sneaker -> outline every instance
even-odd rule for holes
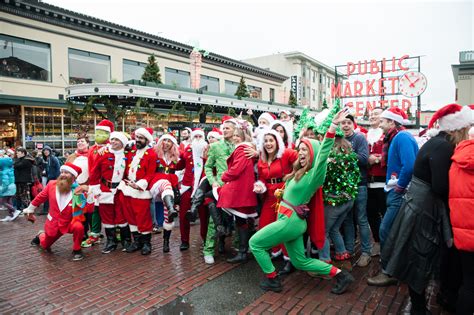
[[[215,262],[214,257],[209,255],[205,255],[207,256],[204,256],[204,260],[206,264],[214,264]]]
[[[6,217],[0,220],[0,222],[9,222],[13,220],[13,217],[11,216],[6,216]]]
[[[373,245],[371,255],[372,257],[377,256],[381,255],[380,254],[380,243],[376,242]]]
[[[72,260],[75,261],[79,261],[83,259],[84,257],[84,256],[81,250],[76,250],[78,251],[73,251],[73,256]]]
[[[351,283],[355,281],[354,277],[348,272],[344,270],[340,271],[335,277],[336,281],[336,283],[331,290],[332,293],[335,294],[339,295],[344,293],[347,289]]]
[[[81,243],[81,247],[86,248],[88,248],[94,245],[95,244],[100,244],[100,238],[95,236],[90,235],[89,238]]]
[[[13,221],[23,212],[19,210],[15,210],[15,211],[12,216],[12,219],[9,221]]]
[[[362,253],[362,254],[358,260],[356,264],[356,265],[360,267],[364,267],[368,266],[371,260],[371,259],[370,255],[366,253]]]
[[[393,285],[396,285],[398,281],[396,280],[398,279],[389,276],[381,272],[379,274],[373,277],[367,279],[367,284],[373,286],[377,286],[381,287]]]

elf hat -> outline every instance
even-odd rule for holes
[[[102,130],[106,131],[110,133],[114,131],[114,125],[111,121],[104,119],[97,124],[95,128],[97,130]]]
[[[437,121],[439,128],[440,131],[452,131],[461,129],[470,126],[473,120],[471,107],[467,106],[463,106],[456,104],[449,104],[439,109],[432,117],[429,123],[428,128],[432,129]]]
[[[129,140],[127,136],[122,132],[112,132],[110,135],[110,139],[114,139],[114,138],[119,140],[123,145],[124,148],[127,144],[128,144]]]
[[[217,128],[213,128],[207,135],[207,139],[208,141],[210,137],[212,137],[216,139],[221,140],[223,136],[221,131]]]
[[[164,134],[159,138],[158,143],[158,145],[164,140],[166,139],[171,141],[173,144],[177,146],[178,144],[177,139],[171,134]]]
[[[197,135],[201,135],[204,139],[205,135],[204,131],[200,128],[195,128],[191,133],[191,139],[192,139]]]
[[[141,128],[137,128],[139,129],[135,130],[135,136],[141,135],[147,139],[149,143],[152,143],[153,141],[153,129],[148,127],[144,128],[143,127]]]
[[[269,124],[270,125],[272,125],[273,121],[277,119],[277,118],[274,114],[266,112],[264,112],[259,116],[258,120],[259,122],[261,118],[262,119],[266,120]]]
[[[392,120],[399,123],[399,124],[404,125],[409,124],[410,122],[407,115],[404,111],[397,107],[392,107],[381,113],[380,117]]]
[[[66,163],[60,167],[60,171],[65,171],[71,174],[76,178],[81,174],[82,170],[79,166],[73,164],[73,163],[68,162]]]

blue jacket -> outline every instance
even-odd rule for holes
[[[0,197],[14,196],[16,193],[15,177],[14,176],[13,160],[9,157],[5,156],[0,158]]]
[[[388,153],[386,180],[386,185],[393,174],[398,180],[397,186],[400,188],[405,189],[411,180],[413,173],[414,165],[418,151],[418,146],[416,141],[412,135],[407,131],[400,131],[393,139],[390,145]]]
[[[58,158],[52,153],[52,149],[49,146],[45,146],[43,150],[43,158],[46,162],[46,166],[45,168],[46,174],[48,181],[50,180],[54,180],[58,178],[60,174],[60,164]],[[49,156],[45,157],[44,153],[45,149],[49,151]]]

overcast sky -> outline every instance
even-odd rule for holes
[[[330,66],[365,60],[398,57],[407,54],[411,56],[422,55],[421,70],[428,78],[428,89],[422,96],[423,109],[434,109],[454,101],[455,87],[451,66],[459,62],[459,51],[474,50],[474,0],[456,1],[338,1],[244,0],[236,1],[132,0],[127,1],[121,0],[46,0],[45,2],[190,45],[197,41],[203,49],[238,60],[281,52],[300,51]]]

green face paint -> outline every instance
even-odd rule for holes
[[[95,142],[98,144],[103,144],[109,139],[110,133],[106,131],[100,129],[96,129],[95,132]]]

